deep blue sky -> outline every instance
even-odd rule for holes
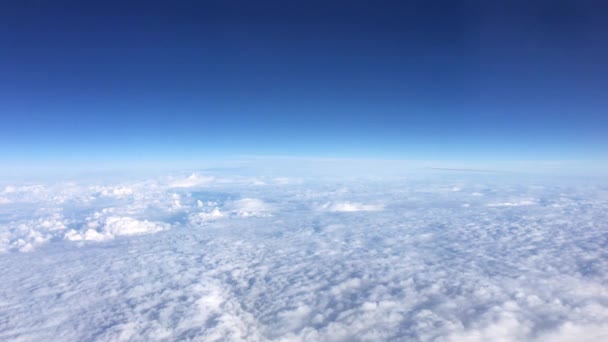
[[[0,9],[0,161],[75,160],[204,158],[231,155],[276,155],[449,160],[490,159],[596,160],[608,157],[608,6],[602,1],[476,1],[276,1],[167,1],[163,3],[152,1],[2,1]]]

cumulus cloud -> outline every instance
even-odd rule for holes
[[[92,241],[102,241],[112,239],[117,236],[146,234],[155,233],[160,231],[169,229],[170,225],[166,223],[156,222],[151,222],[147,220],[140,221],[130,217],[123,217],[109,216],[100,221],[93,221],[88,224],[87,229],[82,231],[70,230],[65,235],[65,239],[73,241],[89,240]]]
[[[49,215],[45,215],[35,219],[28,219],[19,221],[11,222],[5,225],[0,224],[0,230],[2,238],[0,240],[0,252],[16,251],[23,252],[28,252],[32,251],[37,247],[42,245],[57,236],[60,236],[67,227],[68,221],[59,213],[54,213]]]
[[[197,225],[204,225],[211,221],[225,218],[246,217],[269,217],[274,207],[257,198],[244,198],[226,203],[221,209],[218,205],[218,203],[214,202],[203,203],[202,201],[198,200],[196,205],[199,210],[189,215],[188,220],[190,224]]]
[[[190,224],[195,225],[202,225],[210,221],[211,221],[226,217],[226,214],[217,207],[212,208],[204,211],[191,214],[188,219]]]

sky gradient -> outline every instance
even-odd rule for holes
[[[223,1],[139,2],[21,1],[0,3],[0,163],[146,159],[155,161],[249,155],[267,155],[434,160],[607,160],[608,98],[608,40],[607,6],[601,2],[569,1],[503,2],[473,1],[389,2],[355,1],[257,2]]]

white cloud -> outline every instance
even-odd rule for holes
[[[16,187],[10,185],[6,185],[3,191],[3,192],[8,194],[9,193],[13,193],[17,191]]]
[[[204,176],[194,173],[191,174],[191,175],[185,178],[176,179],[170,182],[169,186],[173,188],[187,188],[196,187],[208,184],[214,180],[214,178],[210,176]]]
[[[65,239],[73,241],[87,240],[96,241],[110,240],[117,236],[146,234],[155,233],[160,231],[169,229],[170,225],[166,223],[155,222],[151,222],[147,220],[138,220],[128,217],[109,216],[99,221],[93,221],[89,222],[87,230],[81,231],[70,230],[65,235]]]
[[[379,211],[384,210],[384,206],[380,204],[365,204],[354,202],[328,202],[316,207],[317,209],[322,211],[343,212],[371,211]]]
[[[189,223],[193,225],[201,225],[207,222],[215,220],[222,218],[227,215],[221,211],[218,207],[215,207],[209,211],[206,211],[195,213],[189,216]]]
[[[517,200],[505,202],[491,203],[487,204],[488,207],[509,207],[526,206],[535,205],[538,203],[533,199],[520,199],[522,200]]]
[[[175,187],[165,178],[114,184],[67,183],[39,185],[14,185],[1,196],[13,202],[0,208],[0,282],[2,286],[0,317],[11,317],[0,325],[0,340],[229,340],[266,341],[434,340],[559,341],[603,340],[608,332],[608,262],[605,255],[608,203],[605,187],[554,183],[544,180],[532,185],[523,181],[425,178],[421,179],[312,181],[286,186],[260,186],[249,178],[234,177],[232,182],[207,182],[205,188]],[[274,178],[260,178],[267,184],[276,184]],[[461,191],[450,191],[457,183]],[[352,215],[332,212],[358,212]]]
[[[110,233],[115,236],[126,235],[131,235],[157,232],[168,229],[169,225],[156,222],[150,222],[146,220],[141,221],[128,217],[108,217],[105,221],[102,231]]]
[[[124,186],[120,186],[116,187],[93,187],[93,189],[98,191],[102,195],[100,196],[113,197],[122,198],[133,194],[134,190],[130,187]]]
[[[46,243],[54,237],[62,234],[65,229],[68,222],[60,213],[54,213],[40,217],[36,219],[29,219],[10,223],[5,226],[0,224],[0,229],[3,233],[4,238],[0,240],[0,251],[6,252],[10,251],[29,252],[33,251],[37,247]]]
[[[266,216],[270,215],[271,211],[273,210],[272,206],[259,199],[253,198],[245,198],[233,202],[231,205],[233,211],[236,215],[245,217],[252,216]]]
[[[591,341],[603,341],[608,340],[608,323],[594,324],[576,324],[569,322],[562,324],[557,331],[552,331],[542,337],[545,341],[558,342],[568,342]]]
[[[277,177],[273,179],[273,182],[278,185],[293,185],[302,184],[303,182],[303,180],[298,178],[282,177]]]

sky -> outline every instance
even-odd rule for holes
[[[608,96],[608,40],[607,5],[601,2],[575,1],[381,1],[179,1],[16,1],[0,3],[0,162],[4,165],[45,163],[144,160],[160,162],[238,156],[294,156],[344,158],[381,158],[401,160],[446,160],[463,162],[485,160],[608,160]]]
[[[222,341],[608,341],[608,95],[608,1],[356,1],[239,1],[124,1],[0,0],[0,297],[0,340],[68,341],[185,340]]]

